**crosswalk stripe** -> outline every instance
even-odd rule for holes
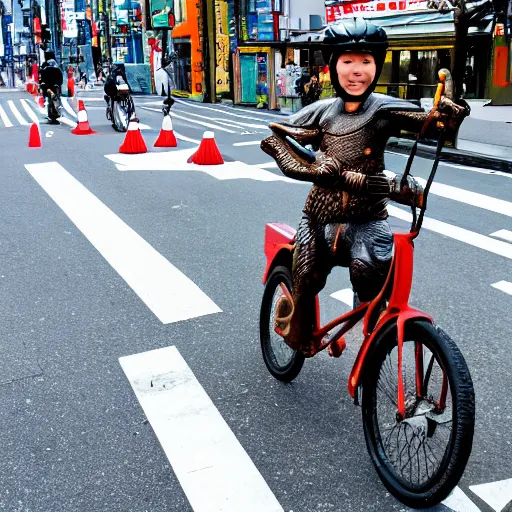
[[[510,282],[504,281],[500,281],[500,282],[490,285],[493,287],[506,293],[510,295],[512,295],[512,283]]]
[[[228,129],[218,125],[196,120],[181,116],[173,112],[170,117],[181,119],[191,123],[201,125],[210,128],[214,130],[218,130],[223,131],[229,133],[236,133],[235,131]],[[161,110],[156,108],[148,107],[144,106],[140,106],[140,108],[150,111],[161,112]]]
[[[258,140],[256,141],[249,141],[233,143],[233,146],[238,147],[247,146],[260,145],[262,141]]]
[[[217,123],[221,124],[225,124],[231,126],[249,128],[268,129],[267,125],[247,123],[215,117],[204,116],[199,114],[194,114],[190,112],[176,109],[171,113],[176,112],[183,114],[210,120]]]
[[[26,168],[32,176],[64,212],[91,243],[128,284],[155,315],[165,324],[220,312],[221,310],[201,289],[159,253],[60,165],[56,162],[36,164],[26,164]]]
[[[493,197],[440,183],[434,182],[431,187],[430,192],[435,195],[456,201],[490,211],[512,217],[512,202],[498,199]],[[424,188],[427,182],[424,178],[414,177]],[[394,172],[385,170],[385,174],[390,177],[397,176]]]
[[[21,103],[24,109],[31,120],[36,123],[39,124],[39,118],[28,104],[27,100],[23,99],[21,99]]]
[[[14,126],[10,121],[5,111],[1,105],[0,108],[0,117],[2,120],[6,128],[9,128]]]
[[[452,492],[442,503],[444,505],[454,512],[480,512],[480,510],[469,498],[459,487],[455,487]]]
[[[425,217],[423,223],[423,228],[439,233],[472,246],[512,259],[512,244],[493,239],[487,236],[434,219]],[[412,222],[412,214],[393,205],[387,205],[388,213],[392,216],[408,222]]]
[[[353,290],[350,288],[346,288],[348,289],[343,289],[333,293],[330,296],[346,304],[351,307],[353,306],[354,294]]]
[[[260,473],[203,388],[177,349],[173,346],[120,358],[119,361],[146,416],[153,429],[194,512],[284,512],[282,508]]]
[[[227,115],[244,119],[249,119],[261,122],[261,119],[253,117],[246,115],[236,114],[233,112],[226,111],[225,109],[220,109],[211,107],[207,107],[202,105],[198,105],[190,102],[186,102],[178,99],[175,99],[176,102],[193,108],[210,110],[223,113]]]
[[[72,117],[76,119],[77,118],[77,114],[76,113],[69,104],[69,102],[67,98],[65,97],[61,97],[62,101],[62,103],[65,109]]]
[[[491,236],[495,237],[500,238],[507,241],[512,242],[512,231],[506,230],[500,230],[496,232],[495,232],[490,235]]]
[[[70,120],[63,116],[61,116],[58,120],[58,121],[67,125],[73,128],[75,128],[77,125],[77,121],[74,121]]]
[[[489,505],[495,512],[501,512],[505,506],[509,504],[512,500],[512,479],[505,480],[472,486],[468,488]]]
[[[27,125],[29,124],[23,117],[15,105],[13,100],[8,100],[8,104],[11,110],[18,121],[21,125]]]

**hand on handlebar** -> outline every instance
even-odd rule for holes
[[[393,178],[389,178],[385,176],[376,176],[368,175],[366,179],[367,190],[370,195],[384,198],[387,197],[394,201],[404,205],[421,207],[423,204],[423,188],[412,176],[408,175],[402,186],[402,175],[397,175]]]

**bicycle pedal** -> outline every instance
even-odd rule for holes
[[[331,357],[339,358],[342,354],[344,350],[346,347],[346,342],[344,337],[342,337],[337,340],[331,343],[328,348],[328,352]]]

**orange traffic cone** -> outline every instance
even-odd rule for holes
[[[73,77],[69,78],[67,83],[68,87],[68,97],[74,97],[75,95],[75,82]]]
[[[39,107],[44,108],[45,104],[45,101],[43,96],[42,95],[38,95],[37,100],[37,104],[38,102]]]
[[[39,129],[39,125],[37,123],[33,123],[30,127],[29,138],[29,145],[27,145],[31,148],[38,148],[42,147],[41,137]]]
[[[214,138],[214,132],[210,131],[205,131],[203,137],[203,138],[197,151],[188,159],[188,163],[194,163],[200,165],[216,165],[223,164],[224,162],[223,158],[218,148]]]
[[[162,127],[159,136],[155,142],[153,147],[177,147],[177,141],[173,131],[172,120],[170,115],[166,115],[163,120]]]
[[[70,132],[76,135],[83,135],[96,134],[97,132],[91,129],[88,121],[87,114],[83,101],[79,99],[78,104],[79,110],[77,115],[78,119],[78,123],[76,127]]]
[[[139,125],[139,121],[136,117],[132,117],[129,123],[125,139],[119,150],[120,153],[133,154],[147,153],[147,148],[144,140],[141,133]]]

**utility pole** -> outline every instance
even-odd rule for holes
[[[209,103],[214,103],[216,100],[216,28],[215,5],[215,0],[202,0],[203,32],[203,66],[205,89],[203,97],[203,101]]]

